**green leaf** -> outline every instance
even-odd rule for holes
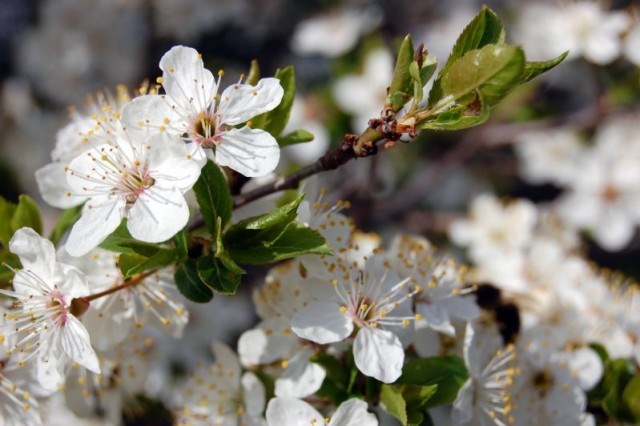
[[[325,353],[317,353],[310,358],[310,361],[319,365],[325,369],[327,378],[334,382],[337,388],[343,390],[347,388],[348,376],[343,364],[335,357]]]
[[[622,394],[622,399],[635,419],[636,420],[640,420],[640,375],[636,374],[626,385]]]
[[[241,275],[233,272],[228,269],[223,261],[218,258],[217,258],[211,256],[198,259],[197,264],[197,273],[203,283],[216,292],[227,295],[231,295],[235,294],[240,283]]]
[[[237,247],[229,247],[230,255],[236,262],[248,264],[262,264],[274,262],[291,258],[306,254],[331,254],[332,251],[326,241],[318,232],[311,229],[300,223],[295,222],[288,225],[279,237],[273,241],[263,241],[249,246]]]
[[[481,94],[485,102],[490,106],[496,103],[508,93],[520,80],[524,67],[525,60],[523,51],[520,47],[501,44],[503,45],[488,45],[480,49],[467,52],[464,56],[453,63],[448,73],[442,77],[442,89],[444,97],[451,96],[458,104],[466,104],[475,98],[477,91]]]
[[[113,252],[129,254],[138,254],[145,257],[151,257],[164,247],[158,245],[139,241],[134,239],[130,234],[127,228],[127,222],[125,218],[115,231],[100,244],[99,247]]]
[[[442,69],[441,69],[429,95],[429,99],[428,103],[430,107],[436,104],[443,96],[441,84],[442,77],[448,73],[450,68],[454,62],[470,51],[479,49],[487,45],[504,43],[505,34],[503,26],[496,14],[490,9],[485,6],[482,9],[465,28],[458,38],[447,61]]]
[[[19,196],[19,201],[13,215],[11,222],[11,227],[14,232],[23,227],[30,227],[40,235],[42,232],[42,221],[39,209],[37,205],[33,199],[27,195],[23,194]]]
[[[289,202],[278,208],[264,215],[254,216],[241,221],[234,225],[227,233],[230,233],[237,230],[264,230],[279,224],[285,223],[289,223],[294,220],[297,215],[297,209],[299,205],[304,198],[304,194],[300,193],[293,201]]]
[[[79,204],[79,206],[74,207],[64,210],[58,219],[50,235],[49,239],[56,245],[67,231],[77,221],[81,214],[83,206]]]
[[[492,10],[485,6],[482,9],[465,28],[459,36],[443,69],[443,74],[446,73],[445,69],[447,69],[458,59],[464,56],[467,52],[479,49],[487,45],[504,43],[505,33],[502,23],[496,14]]]
[[[14,215],[16,209],[16,205],[6,200],[2,197],[0,197],[0,243],[6,248],[8,248],[8,244],[13,235],[14,231],[11,226],[11,222]]]
[[[19,258],[14,254],[6,250],[2,250],[0,253],[0,265],[7,265],[5,266],[0,266],[0,286],[5,289],[9,284],[9,282],[13,279],[14,275],[14,269],[21,268],[21,264]]]
[[[212,161],[208,160],[206,165],[202,168],[200,177],[193,187],[194,192],[202,215],[205,223],[214,240],[215,240],[218,232],[217,219],[220,216],[222,228],[230,221],[233,206],[233,202],[227,182],[221,169]]]
[[[520,79],[520,84],[522,84],[529,81],[543,73],[547,72],[559,64],[565,59],[569,52],[568,51],[554,59],[546,61],[532,62],[525,62],[524,70],[522,75]]]
[[[160,249],[155,254],[150,257],[146,257],[138,254],[121,254],[119,257],[118,264],[121,271],[125,278],[153,269],[168,265],[176,260],[176,252],[173,250]]]
[[[605,395],[601,402],[602,408],[607,414],[613,418],[621,421],[634,422],[634,417],[627,406],[622,395],[624,390],[634,377],[635,367],[630,361],[623,359],[615,359],[609,361],[605,366],[604,377],[598,387],[602,386]]]
[[[179,292],[189,300],[198,303],[205,303],[209,301],[213,298],[213,292],[208,286],[203,283],[198,274],[196,261],[192,259],[188,259],[188,260],[178,265],[174,277]]]
[[[400,421],[403,426],[406,426],[408,422],[407,413],[407,406],[400,388],[396,386],[387,384],[383,384],[381,387],[380,396],[380,401],[383,409]]]
[[[428,386],[437,385],[435,392],[425,403],[425,408],[428,408],[449,403],[455,399],[460,388],[468,378],[468,373],[462,359],[456,356],[443,356],[439,357],[421,358],[411,360],[404,366],[402,375],[396,383],[409,385]]]
[[[412,407],[419,408],[423,408],[427,407],[429,401],[436,393],[438,388],[438,384],[431,385],[425,385],[421,386],[417,385],[406,385],[403,391],[403,396],[408,405]]]
[[[421,122],[417,125],[417,129],[453,130],[460,130],[478,125],[486,121],[490,115],[490,110],[489,106],[483,99],[481,94],[477,91],[475,100],[468,105],[462,105],[452,109],[445,111],[426,121]]]
[[[183,229],[174,236],[172,240],[176,249],[177,256],[179,260],[184,260],[188,258],[188,232],[185,227],[185,229]]]
[[[410,35],[407,35],[403,40],[399,49],[394,69],[392,80],[389,89],[389,94],[394,94],[399,93],[406,94],[411,93],[411,86],[412,82],[409,70],[410,64],[412,63],[414,55],[414,47]],[[396,99],[396,103],[392,97],[390,101],[393,109],[398,109],[405,103],[403,102],[398,106],[399,99]]]
[[[424,87],[431,78],[435,72],[437,68],[437,59],[435,58],[427,57],[424,62],[422,67],[420,70],[420,79]]]
[[[419,66],[417,62],[413,60],[409,67],[409,72],[413,85],[413,97],[416,102],[421,102],[423,95],[423,89],[422,91],[423,84],[421,79],[421,75]]]
[[[258,61],[254,59],[254,60],[251,61],[250,69],[246,80],[246,83],[252,85],[256,85],[260,79],[260,69]]]
[[[252,127],[256,128],[260,128],[267,131],[274,137],[279,137],[286,126],[288,122],[295,95],[295,79],[293,66],[290,66],[282,70],[277,70],[275,77],[279,79],[280,83],[284,90],[284,94],[282,100],[278,106],[272,110],[251,119]]]
[[[314,135],[306,130],[297,130],[282,136],[276,138],[276,139],[280,147],[290,146],[291,145],[308,142],[314,140]]]

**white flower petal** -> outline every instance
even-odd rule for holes
[[[64,384],[65,376],[63,371],[66,355],[62,353],[57,345],[52,344],[51,339],[44,339],[40,341],[40,346],[50,350],[40,350],[38,354],[36,369],[36,376],[38,383],[44,390],[53,392],[59,390],[60,386]]]
[[[183,194],[177,188],[164,188],[156,184],[141,193],[128,214],[127,227],[133,237],[141,241],[156,243],[168,240],[178,232],[187,224],[189,217],[189,209]]]
[[[583,347],[573,351],[568,354],[568,364],[573,376],[577,377],[580,383],[580,387],[584,390],[590,390],[599,382],[603,374],[603,365],[599,356],[589,347]]]
[[[475,387],[472,379],[468,379],[465,384],[461,387],[455,400],[453,403],[452,420],[457,424],[469,423],[472,420],[474,412],[474,399]]]
[[[87,202],[80,218],[74,225],[71,231],[66,244],[66,249],[69,254],[73,256],[82,256],[97,246],[118,227],[122,220],[126,202],[122,197],[98,196]]]
[[[216,147],[215,154],[216,161],[219,165],[228,167],[248,177],[260,177],[272,172],[278,164],[280,156],[280,151],[276,140],[266,131],[259,129],[253,129],[246,126],[239,129],[230,129],[220,136],[221,143]]]
[[[73,315],[68,315],[67,320],[60,332],[60,342],[62,350],[74,361],[95,373],[100,374],[101,370],[97,356],[91,345],[89,335],[83,324]]]
[[[289,328],[282,320],[276,318],[266,320],[259,324],[256,328],[247,331],[242,334],[238,341],[238,350],[239,356],[243,365],[248,366],[264,364],[269,364],[286,357],[296,348],[300,345],[299,339],[293,334],[284,332]]]
[[[400,377],[404,360],[404,350],[400,341],[396,335],[389,331],[365,327],[359,331],[355,339],[353,350],[355,364],[362,373],[385,383],[392,383]]]
[[[62,282],[58,285],[60,289],[70,299],[86,296],[91,292],[85,274],[79,269],[70,265],[59,263],[58,266],[59,266],[63,276]]]
[[[227,87],[222,94],[219,106],[217,112],[221,117],[223,123],[233,126],[245,122],[254,117],[265,112],[272,110],[279,105],[283,97],[284,91],[277,78],[262,78],[255,87],[248,84],[237,84]]]
[[[266,412],[266,418],[268,426],[297,426],[314,424],[322,425],[324,422],[324,416],[307,403],[298,399],[278,397],[270,400]]]
[[[417,306],[417,313],[421,315],[424,321],[433,329],[444,334],[454,337],[455,335],[455,329],[450,321],[449,314],[444,308],[436,304],[426,304],[422,303]]]
[[[178,112],[172,108],[172,100],[164,95],[144,95],[136,98],[127,103],[123,108],[121,115],[121,120],[127,131],[127,133],[132,139],[146,140],[149,136],[157,133],[163,131],[176,135],[180,135],[186,132],[187,128],[187,122],[183,120]]]
[[[347,338],[353,332],[353,323],[348,316],[340,311],[340,306],[336,303],[332,301],[318,301],[311,304],[306,308],[298,312],[291,321],[291,329],[300,337],[321,344],[326,344],[338,342]]]
[[[204,111],[212,102],[216,93],[216,84],[212,73],[205,68],[200,54],[193,48],[182,46],[174,46],[161,57],[159,66],[163,71],[162,85],[168,96],[180,106],[185,109],[190,109],[191,104],[195,103],[196,111]]]
[[[221,365],[228,377],[232,377],[239,382],[240,378],[241,367],[237,355],[226,345],[218,341],[214,341],[211,348],[214,355],[216,364]]]
[[[67,173],[62,163],[51,163],[35,171],[35,175],[39,191],[43,199],[49,204],[54,207],[65,209],[81,204],[86,198],[78,196],[68,195],[72,188],[68,185],[66,177]]]
[[[244,403],[247,414],[252,417],[261,415],[262,412],[265,406],[265,390],[264,386],[257,376],[250,372],[246,372],[241,379],[241,383],[243,390]]]
[[[32,228],[24,227],[17,230],[12,237],[9,243],[9,250],[20,258],[23,268],[31,271],[42,279],[48,284],[47,280],[52,280],[56,262],[55,248],[51,242],[37,234]]]
[[[358,399],[352,398],[342,403],[331,417],[329,424],[329,426],[375,426],[379,424],[375,415],[367,411],[368,405],[366,402]]]
[[[283,373],[275,380],[275,395],[279,397],[289,397],[304,398],[314,394],[321,387],[326,375],[326,371],[319,365],[309,361],[309,357],[313,354],[310,350],[306,349],[295,355],[288,363]]]
[[[159,184],[163,186],[177,188],[184,192],[192,188],[192,187],[199,178],[201,169],[200,165],[189,157],[187,145],[178,137],[165,134],[157,134],[149,138],[148,143],[150,147],[148,150],[147,162],[149,174]]]

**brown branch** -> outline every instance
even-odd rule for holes
[[[306,178],[322,172],[335,169],[355,158],[375,155],[378,151],[377,146],[380,141],[387,139],[387,135],[379,128],[378,129],[368,128],[359,136],[351,134],[345,135],[344,141],[340,147],[329,151],[313,163],[293,173],[286,177],[279,179],[272,183],[266,184],[247,193],[235,196],[233,200],[234,208],[237,208],[264,196],[283,190],[297,188],[299,183]]]
[[[158,270],[153,269],[142,273],[130,279],[124,280],[122,284],[112,287],[101,292],[95,293],[88,296],[83,299],[89,302],[94,300],[108,295],[124,289],[130,287],[134,286],[138,284]]]

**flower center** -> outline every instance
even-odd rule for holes
[[[140,168],[137,163],[131,171],[122,173],[120,185],[121,189],[124,193],[127,204],[133,204],[141,194],[155,184],[155,179],[150,176],[148,170]]]
[[[199,144],[204,148],[213,148],[220,142],[216,137],[216,131],[218,130],[216,114],[208,111],[199,113],[195,118],[191,120],[188,130],[188,136],[195,142]]]
[[[53,308],[54,312],[52,315],[52,319],[55,324],[59,325],[63,325],[66,323],[68,310],[67,309],[64,296],[59,290],[55,289],[49,293],[50,300],[46,304],[48,308]]]
[[[615,188],[611,186],[607,186],[602,190],[601,195],[602,199],[607,203],[611,203],[615,202],[619,199],[621,195],[619,191]]]
[[[536,373],[533,377],[532,382],[533,386],[537,389],[541,397],[544,397],[554,385],[554,379],[552,375],[547,371],[543,370]]]

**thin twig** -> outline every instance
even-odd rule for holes
[[[145,279],[157,271],[156,269],[153,269],[142,273],[130,279],[125,280],[122,284],[112,287],[101,292],[95,293],[88,296],[83,299],[89,302],[116,292],[126,288],[134,286],[138,284]]]
[[[247,193],[238,195],[234,197],[234,208],[242,206],[252,201],[267,195],[283,190],[296,188],[301,181],[306,178],[322,172],[335,169],[343,165],[352,159],[374,155],[378,152],[377,147],[378,142],[386,139],[385,135],[382,130],[369,128],[359,136],[351,135],[345,136],[345,140],[340,147],[329,151],[313,163],[287,176],[265,185],[259,187]]]

